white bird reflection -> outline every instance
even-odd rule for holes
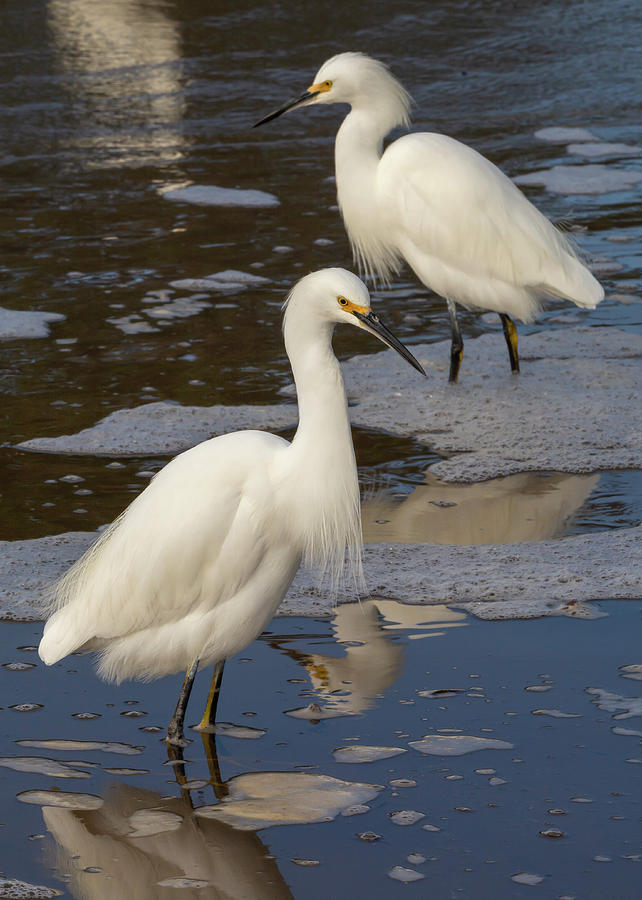
[[[462,545],[494,544],[551,539],[560,536],[565,523],[584,503],[599,482],[599,474],[583,475],[556,473],[546,476],[540,473],[525,473],[473,484],[453,484],[442,482],[428,471],[424,483],[401,501],[383,492],[365,500],[362,509],[363,534],[365,542],[393,542]]]
[[[267,847],[255,832],[236,830],[215,820],[195,817],[188,790],[183,789],[181,797],[174,797],[119,782],[107,792],[100,809],[86,810],[42,807],[44,823],[56,842],[51,863],[68,877],[68,888],[72,895],[83,900],[114,900],[119,897],[140,900],[168,900],[177,896],[176,888],[184,900],[217,900],[221,898],[240,900],[284,900],[292,895]],[[220,780],[213,739],[204,736],[210,743],[208,753],[213,783],[218,796],[225,795],[225,786]],[[178,765],[177,780],[184,785],[186,778]]]
[[[344,655],[340,656],[307,652],[284,646],[279,638],[271,639],[271,644],[280,648],[304,667],[316,692],[315,703],[329,703],[331,708],[349,715],[357,714],[373,707],[382,693],[396,681],[403,665],[404,648],[402,643],[394,639],[390,632],[407,631],[411,639],[443,636],[447,629],[466,625],[466,614],[452,610],[443,605],[407,605],[391,600],[372,599],[361,603],[340,605],[333,616],[332,626],[336,640],[343,647]],[[315,718],[312,712],[308,717]]]
[[[48,0],[46,7],[47,24],[58,69],[66,76],[64,83],[81,117],[82,125],[74,134],[73,141],[86,153],[88,165],[130,165],[148,162],[150,157],[169,161],[181,158],[183,138],[180,127],[184,111],[181,62],[182,49],[178,24],[169,17],[164,4],[134,0],[110,0],[104,3],[93,0]]]

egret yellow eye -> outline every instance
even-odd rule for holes
[[[327,80],[323,82],[324,87],[328,89],[330,89],[332,86],[332,81],[328,80]]]
[[[347,306],[349,301],[345,298],[345,297],[342,296],[338,297],[338,303],[342,306]]]

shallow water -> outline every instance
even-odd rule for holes
[[[418,895],[514,898],[530,896],[532,879],[542,879],[546,896],[635,898],[639,890],[641,741],[639,681],[624,677],[639,670],[640,603],[602,603],[603,619],[486,623],[442,607],[410,608],[390,601],[341,607],[332,623],[297,619],[275,620],[264,636],[227,664],[219,719],[266,731],[252,740],[217,734],[215,755],[210,736],[190,731],[184,766],[167,759],[162,734],[181,679],[172,677],[151,685],[106,686],[93,675],[90,656],[74,656],[50,669],[0,670],[3,704],[38,700],[44,707],[34,712],[1,711],[0,753],[19,769],[0,768],[1,815],[6,876],[61,889],[69,897],[133,897],[169,897],[181,878],[188,896],[281,897],[390,897],[395,866],[424,877],[426,887],[408,888]],[[3,626],[4,659],[32,660],[37,625]],[[343,710],[342,717],[301,719],[283,713],[312,704]],[[207,690],[207,672],[197,682],[187,721],[198,721]]]
[[[416,99],[414,127],[443,131],[471,144],[515,177],[564,165],[600,165],[598,177],[642,169],[638,151],[593,159],[572,135],[551,141],[534,135],[550,127],[590,129],[599,142],[642,145],[639,109],[641,10],[627,0],[513,3],[506,0],[396,0],[387,4],[343,3],[340,17],[294,4],[207,3],[202,0],[5,0],[0,9],[0,171],[3,181],[0,227],[2,307],[65,315],[49,324],[49,337],[1,341],[0,539],[11,540],[96,528],[113,519],[167,460],[161,457],[119,460],[19,452],[13,445],[28,438],[76,432],[115,410],[161,399],[187,404],[280,403],[289,374],[280,334],[280,304],[293,281],[312,268],[352,263],[334,197],[332,150],[340,110],[301,110],[255,132],[252,122],[308,85],[321,62],[338,50],[361,49],[389,62]],[[248,872],[247,896],[388,896],[400,889],[386,873],[420,872],[435,896],[522,897],[544,888],[553,896],[638,896],[640,736],[613,730],[612,713],[596,704],[633,696],[637,682],[618,669],[638,665],[639,604],[608,605],[608,619],[482,623],[451,612],[422,625],[434,613],[416,608],[366,624],[344,612],[335,626],[339,647],[324,622],[282,622],[228,666],[220,716],[268,731],[255,741],[217,735],[222,778],[271,769],[313,772],[386,786],[366,811],[327,822],[240,833],[192,816],[158,740],[164,729],[179,681],[114,689],[95,680],[87,657],[72,657],[46,673],[27,646],[38,644],[38,626],[1,625],[2,757],[42,757],[90,773],[82,782],[86,808],[84,812],[16,801],[18,792],[65,789],[75,781],[0,767],[5,875],[54,886],[76,896],[114,897],[137,876],[140,896],[214,896],[207,848],[219,841],[234,873]],[[437,485],[424,475],[436,454],[410,440],[359,428],[354,438],[365,496],[364,521],[368,540],[477,542],[544,538],[635,525],[642,519],[640,472],[616,471],[574,476],[543,473],[471,486]],[[608,298],[589,316],[569,306],[553,307],[526,331],[576,324],[641,331],[641,206],[639,184],[617,192],[567,195],[531,185],[524,190],[552,220],[573,223],[580,248],[597,258]],[[404,271],[391,292],[374,292],[376,308],[400,338],[410,344],[449,335],[444,305]],[[488,750],[444,762],[407,747],[439,727],[510,741],[515,751]],[[169,201],[162,192],[191,183],[270,192],[279,206],[224,208]],[[197,735],[186,753],[195,806],[214,803],[205,751]],[[231,269],[264,277],[269,281],[226,291],[169,285]],[[157,806],[179,829],[126,841],[125,818]],[[332,750],[357,745],[407,748],[407,753],[370,763],[337,763]],[[20,746],[14,742],[64,739],[127,744],[141,753]],[[498,321],[462,312],[464,337],[495,331],[499,364],[508,366]],[[361,335],[338,333],[335,346],[341,358],[380,349]],[[282,715],[314,704],[356,717]],[[405,828],[389,817],[399,811],[424,814]],[[122,865],[106,875],[105,860],[117,845]],[[418,692],[451,688],[464,693],[418,697]],[[544,708],[580,718],[530,714]],[[585,694],[590,686],[617,696]]]

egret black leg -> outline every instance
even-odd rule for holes
[[[195,676],[200,662],[197,658],[187,670],[174,714],[168,728],[166,739],[168,743],[180,746],[184,744],[184,719]]]
[[[451,352],[449,382],[456,383],[463,354],[463,342],[458,321],[456,306],[455,302],[450,299],[446,299],[451,325]]]
[[[222,660],[215,665],[206,705],[202,719],[198,727],[199,730],[206,730],[215,724],[216,718],[216,713],[219,697],[225,660]]]
[[[518,338],[516,326],[510,317],[507,314],[499,313],[508,349],[512,372],[516,374],[520,372],[518,351]]]

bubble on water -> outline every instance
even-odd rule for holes
[[[38,648],[36,645],[23,645],[16,647],[19,651],[28,652],[37,652]]]
[[[59,478],[59,481],[62,482],[75,484],[76,483],[80,483],[85,481],[84,477],[77,475],[73,474],[69,474]]]
[[[402,788],[413,787],[417,785],[417,781],[413,779],[403,778],[397,778],[389,781],[390,786]]]
[[[22,703],[9,706],[9,709],[20,712],[32,712],[43,708],[43,704],[33,703]]]
[[[535,874],[522,872],[511,875],[511,879],[515,882],[519,884],[534,886],[540,883],[544,880],[542,876]]]
[[[464,689],[449,689],[444,688],[440,689],[437,689],[418,691],[418,696],[431,699],[438,699],[452,697],[465,692]]]
[[[408,862],[415,865],[419,865],[426,862],[426,857],[419,853],[414,852],[409,854],[406,858]]]
[[[566,713],[558,709],[541,709],[531,710],[531,714],[539,716],[546,716],[556,718],[578,718],[582,716],[579,714]]]
[[[507,780],[497,776],[492,776],[494,777],[489,778],[489,784],[492,786],[498,786],[507,783]]]
[[[79,713],[74,713],[70,716],[78,720],[92,720],[101,717],[102,714],[95,713],[91,712],[81,712]]]
[[[88,773],[77,769],[72,768],[69,764],[52,759],[39,757],[0,757],[0,767],[11,769],[15,771],[45,775],[50,777],[63,778],[86,778],[90,777]]]
[[[11,671],[24,671],[36,667],[37,664],[33,663],[19,662],[13,662],[9,663],[2,664],[2,667],[7,669]]]
[[[361,840],[367,842],[373,842],[381,839],[381,835],[371,831],[361,833],[357,833],[356,836]]]
[[[642,759],[638,758],[626,758],[624,761],[629,764],[642,764]]]
[[[614,692],[610,692],[599,688],[589,687],[585,691],[596,699],[592,700],[600,709],[614,713],[613,719],[624,719],[637,716],[642,716],[642,697],[625,697]]]
[[[83,872],[93,874],[101,873],[103,871],[100,867],[94,866],[87,866],[82,869]]]
[[[621,666],[619,667],[620,677],[629,679],[642,681],[642,665],[635,664]]]
[[[451,774],[445,776],[445,780],[453,781],[458,780],[463,780],[464,776],[463,776],[459,774]]]
[[[311,867],[319,865],[319,860],[315,859],[305,858],[291,858],[291,862],[299,866],[304,867]]]
[[[201,879],[191,878],[184,876],[172,876],[157,882],[157,886],[180,889],[201,889],[209,886],[210,882]]]
[[[266,730],[225,722],[217,722],[216,724],[205,726],[195,726],[194,729],[200,732],[209,733],[240,739],[258,739],[262,737],[266,734]]]
[[[43,806],[82,810],[99,809],[103,804],[103,800],[98,796],[90,794],[64,792],[60,791],[29,790],[18,794],[17,799],[21,802]]]
[[[144,711],[140,710],[129,710],[125,711],[121,711],[120,715],[124,717],[131,718],[137,718],[146,716],[148,713]]]
[[[526,691],[533,692],[546,692],[552,689],[552,685],[540,684],[535,685],[529,685],[524,688]]]
[[[127,820],[131,830],[127,836],[131,838],[147,837],[176,830],[180,828],[184,820],[183,816],[165,810],[155,809],[139,809],[130,815]]]
[[[114,753],[126,755],[135,755],[141,753],[146,747],[117,742],[86,741],[65,739],[35,740],[30,739],[28,740],[19,740],[15,742],[22,746],[44,749],[57,750],[79,750],[86,751],[97,750],[110,753]]]
[[[547,828],[539,830],[539,834],[547,838],[553,839],[557,839],[561,838],[565,836],[564,832],[558,829],[554,828]]]
[[[612,862],[612,858],[604,855],[597,855],[593,857],[593,861],[604,863],[607,863]]]
[[[228,795],[216,805],[200,807],[194,811],[194,815],[218,820],[241,830],[256,830],[276,825],[297,824],[331,821],[344,809],[369,802],[382,790],[384,786],[344,781],[327,775],[309,773],[269,772],[248,773],[231,778],[227,783]]]
[[[547,810],[548,814],[553,815],[566,815],[566,811],[560,808],[552,808]]]
[[[159,726],[149,725],[139,727],[142,732],[149,733],[158,733],[164,731],[163,727]]]
[[[567,143],[571,141],[582,142],[596,141],[597,137],[590,131],[584,128],[576,127],[568,127],[550,126],[539,130],[534,133],[536,137],[542,140],[553,143]]]
[[[425,813],[413,810],[402,810],[387,814],[393,823],[400,826],[410,826],[415,824],[422,819],[425,818]]]
[[[584,804],[591,803],[593,802],[592,798],[583,797],[577,796],[578,797],[574,797],[570,798],[571,802]]]
[[[389,878],[405,883],[409,883],[424,879],[425,875],[412,869],[400,866],[395,866],[387,872]]]
[[[278,245],[273,247],[273,253],[284,254],[289,253],[293,251],[292,247],[288,245]]]
[[[366,805],[362,804],[357,804],[344,809],[341,813],[342,816],[347,817],[364,814],[370,811],[370,807]]]
[[[473,771],[477,774],[486,775],[492,775],[496,774],[496,770],[492,768],[478,768]]]
[[[443,735],[425,735],[421,740],[409,742],[409,746],[423,754],[442,756],[458,756],[477,751],[493,749],[500,750],[513,749],[513,744],[502,740],[482,738],[481,737],[459,734]]]
[[[422,824],[422,829],[426,831],[433,832],[440,832],[441,828],[440,827],[433,824],[428,823],[423,825]]]
[[[342,709],[334,707],[325,706],[321,707],[318,703],[312,702],[306,707],[284,710],[285,714],[294,718],[309,720],[315,721],[340,717],[344,717],[356,715],[356,713],[348,709]]]
[[[336,762],[343,763],[368,763],[383,759],[388,759],[407,752],[405,748],[377,746],[358,745],[349,747],[340,747],[333,750],[333,756]]]

